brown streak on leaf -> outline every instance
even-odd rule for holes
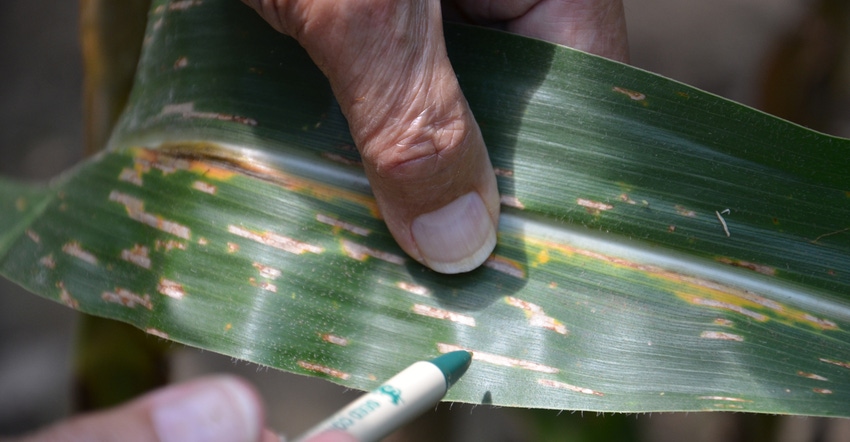
[[[346,380],[350,378],[350,374],[328,367],[322,365],[299,360],[297,361],[297,365],[306,370],[331,376],[339,379]]]

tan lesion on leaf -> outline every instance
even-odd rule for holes
[[[68,255],[74,257],[92,265],[98,265],[98,260],[96,256],[90,252],[86,251],[79,242],[75,241],[71,241],[63,245],[62,251]]]
[[[44,256],[39,260],[39,264],[51,270],[55,269],[56,265],[56,262],[54,258],[52,253],[49,254]]]
[[[322,365],[305,361],[300,360],[296,362],[298,366],[305,370],[330,376],[343,380],[350,379],[351,375],[345,372]]]
[[[259,282],[254,278],[252,277],[248,279],[251,286],[257,287],[263,290],[275,293],[277,292],[277,286],[269,281],[263,281]]]
[[[33,230],[31,229],[26,229],[25,233],[34,243],[39,244],[41,243],[41,239],[39,234]]]
[[[349,342],[348,339],[329,333],[320,333],[320,336],[323,341],[336,345],[343,346],[347,346]]]
[[[392,264],[403,265],[406,260],[402,257],[392,253],[379,250],[362,245],[346,239],[341,240],[342,249],[346,256],[359,261],[364,261],[369,257],[373,257]]]
[[[530,326],[543,328],[553,331],[562,335],[568,335],[568,330],[562,322],[546,314],[541,306],[512,296],[509,296],[504,299],[507,304],[520,309],[524,312],[529,321]]]
[[[635,101],[642,102],[642,104],[646,105],[646,95],[640,92],[617,86],[614,86],[612,89],[613,91],[624,95]]]
[[[516,196],[508,195],[500,195],[500,202],[501,204],[509,207],[513,207],[517,209],[524,210],[525,206]]]
[[[154,247],[157,252],[161,251],[168,252],[174,250],[187,250],[187,244],[183,242],[177,241],[172,239],[166,240],[157,239],[154,244]]]
[[[429,306],[421,304],[414,304],[412,310],[415,314],[432,318],[444,320],[472,327],[476,327],[476,321],[473,317],[450,311]]]
[[[430,291],[427,287],[402,281],[398,281],[395,286],[410,293],[421,296],[430,296]]]
[[[180,10],[183,11],[195,6],[199,6],[203,4],[203,0],[179,0],[171,2],[168,6],[168,9],[172,11]]]
[[[437,343],[437,348],[440,353],[447,353],[462,350],[472,353],[472,359],[491,364],[551,374],[555,374],[559,372],[557,368],[530,361],[468,349],[453,344]]]
[[[813,388],[812,391],[819,394],[833,394],[833,391],[829,389],[819,388]]]
[[[597,216],[603,211],[613,210],[614,206],[606,203],[591,200],[583,198],[577,198],[576,202],[579,206],[584,207],[587,212],[592,215]]]
[[[203,181],[198,180],[193,182],[192,187],[194,189],[207,194],[214,195],[217,193],[217,186],[207,183]]]
[[[707,395],[705,396],[698,396],[697,399],[700,400],[723,401],[730,402],[751,403],[754,401],[736,397],[732,397],[712,395]]]
[[[165,219],[160,216],[145,212],[143,201],[135,197],[116,190],[110,191],[109,200],[124,205],[128,216],[132,219],[159,230],[188,240],[191,239],[191,230],[187,227],[176,222]]]
[[[371,232],[370,230],[345,221],[340,220],[317,212],[316,220],[321,223],[334,227],[335,232],[338,229],[347,231],[363,237],[368,236]]]
[[[735,334],[726,332],[710,331],[704,331],[700,334],[700,338],[707,339],[719,340],[730,341],[742,342],[745,340],[742,336]]]
[[[249,117],[210,111],[202,111],[196,110],[194,102],[184,102],[165,105],[160,112],[160,116],[178,115],[185,119],[206,119],[230,122],[234,122],[249,126],[258,126],[257,120]]]
[[[129,290],[118,287],[114,292],[106,291],[102,293],[101,297],[105,302],[120,304],[129,308],[135,308],[138,304],[150,310],[154,308],[149,294],[139,295]]]
[[[848,369],[850,369],[850,362],[837,361],[832,359],[824,358],[819,358],[820,361],[829,364],[837,366]]]
[[[151,259],[149,255],[149,249],[147,246],[143,246],[139,244],[135,244],[132,249],[123,249],[121,252],[121,259],[136,265],[145,269],[151,269]]]
[[[140,187],[143,186],[143,169],[138,167],[131,168],[123,168],[118,177],[119,181],[127,182],[135,185]]]
[[[500,255],[493,254],[488,257],[483,264],[486,267],[519,279],[526,279],[526,269],[520,262]]]
[[[797,375],[803,377],[810,379],[821,381],[828,381],[828,378],[822,376],[814,373],[812,373],[801,371],[797,371]]]
[[[741,260],[724,257],[715,257],[716,261],[724,264],[749,270],[769,276],[775,276],[777,271],[774,267]]]
[[[558,381],[547,379],[538,379],[538,383],[544,386],[549,387],[566,390],[589,395],[600,396],[604,396],[604,394],[598,391],[589,388],[581,387]]]
[[[166,333],[162,331],[155,328],[150,327],[145,329],[145,332],[152,335],[165,339],[170,339],[169,335]]]
[[[70,293],[65,286],[64,281],[59,281],[56,285],[59,290],[59,298],[62,303],[71,308],[76,310],[79,309],[79,303]]]
[[[297,255],[308,253],[319,254],[324,252],[324,248],[296,240],[292,238],[272,232],[266,231],[257,231],[251,230],[235,225],[228,225],[228,232],[237,236],[251,240],[261,244],[265,245]]]
[[[282,274],[282,270],[269,266],[267,266],[257,262],[252,263],[252,265],[255,269],[257,269],[261,277],[273,280],[279,278]]]
[[[183,285],[171,280],[165,278],[161,278],[157,285],[157,291],[161,294],[178,300],[183,299],[186,295]]]

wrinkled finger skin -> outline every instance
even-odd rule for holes
[[[244,0],[278,31],[296,38],[328,78],[363,159],[365,171],[386,224],[400,246],[414,259],[442,273],[468,272],[482,263],[494,248],[499,212],[499,197],[494,174],[481,133],[461,91],[447,55],[443,38],[441,2],[432,0]],[[454,11],[472,22],[495,23],[510,31],[573,46],[623,61],[628,57],[621,0],[501,1],[466,0],[454,3]]]

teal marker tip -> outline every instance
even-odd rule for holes
[[[470,365],[472,360],[472,353],[464,350],[460,350],[447,353],[440,356],[429,361],[440,369],[446,380],[446,389],[450,388],[466,371]]]

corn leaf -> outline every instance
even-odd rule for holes
[[[481,269],[452,277],[431,272],[405,256],[386,231],[364,177],[346,125],[325,79],[295,42],[276,33],[245,6],[232,0],[176,1],[154,1],[131,99],[106,150],[44,186],[0,182],[0,273],[34,292],[90,314],[119,319],[160,337],[296,373],[321,377],[355,388],[369,389],[411,362],[456,349],[474,351],[474,364],[446,399],[509,406],[605,411],[728,410],[850,417],[850,160],[850,141],[819,134],[659,76],[556,45],[489,30],[453,25],[445,27],[451,59],[488,144],[504,201],[497,249]]]

